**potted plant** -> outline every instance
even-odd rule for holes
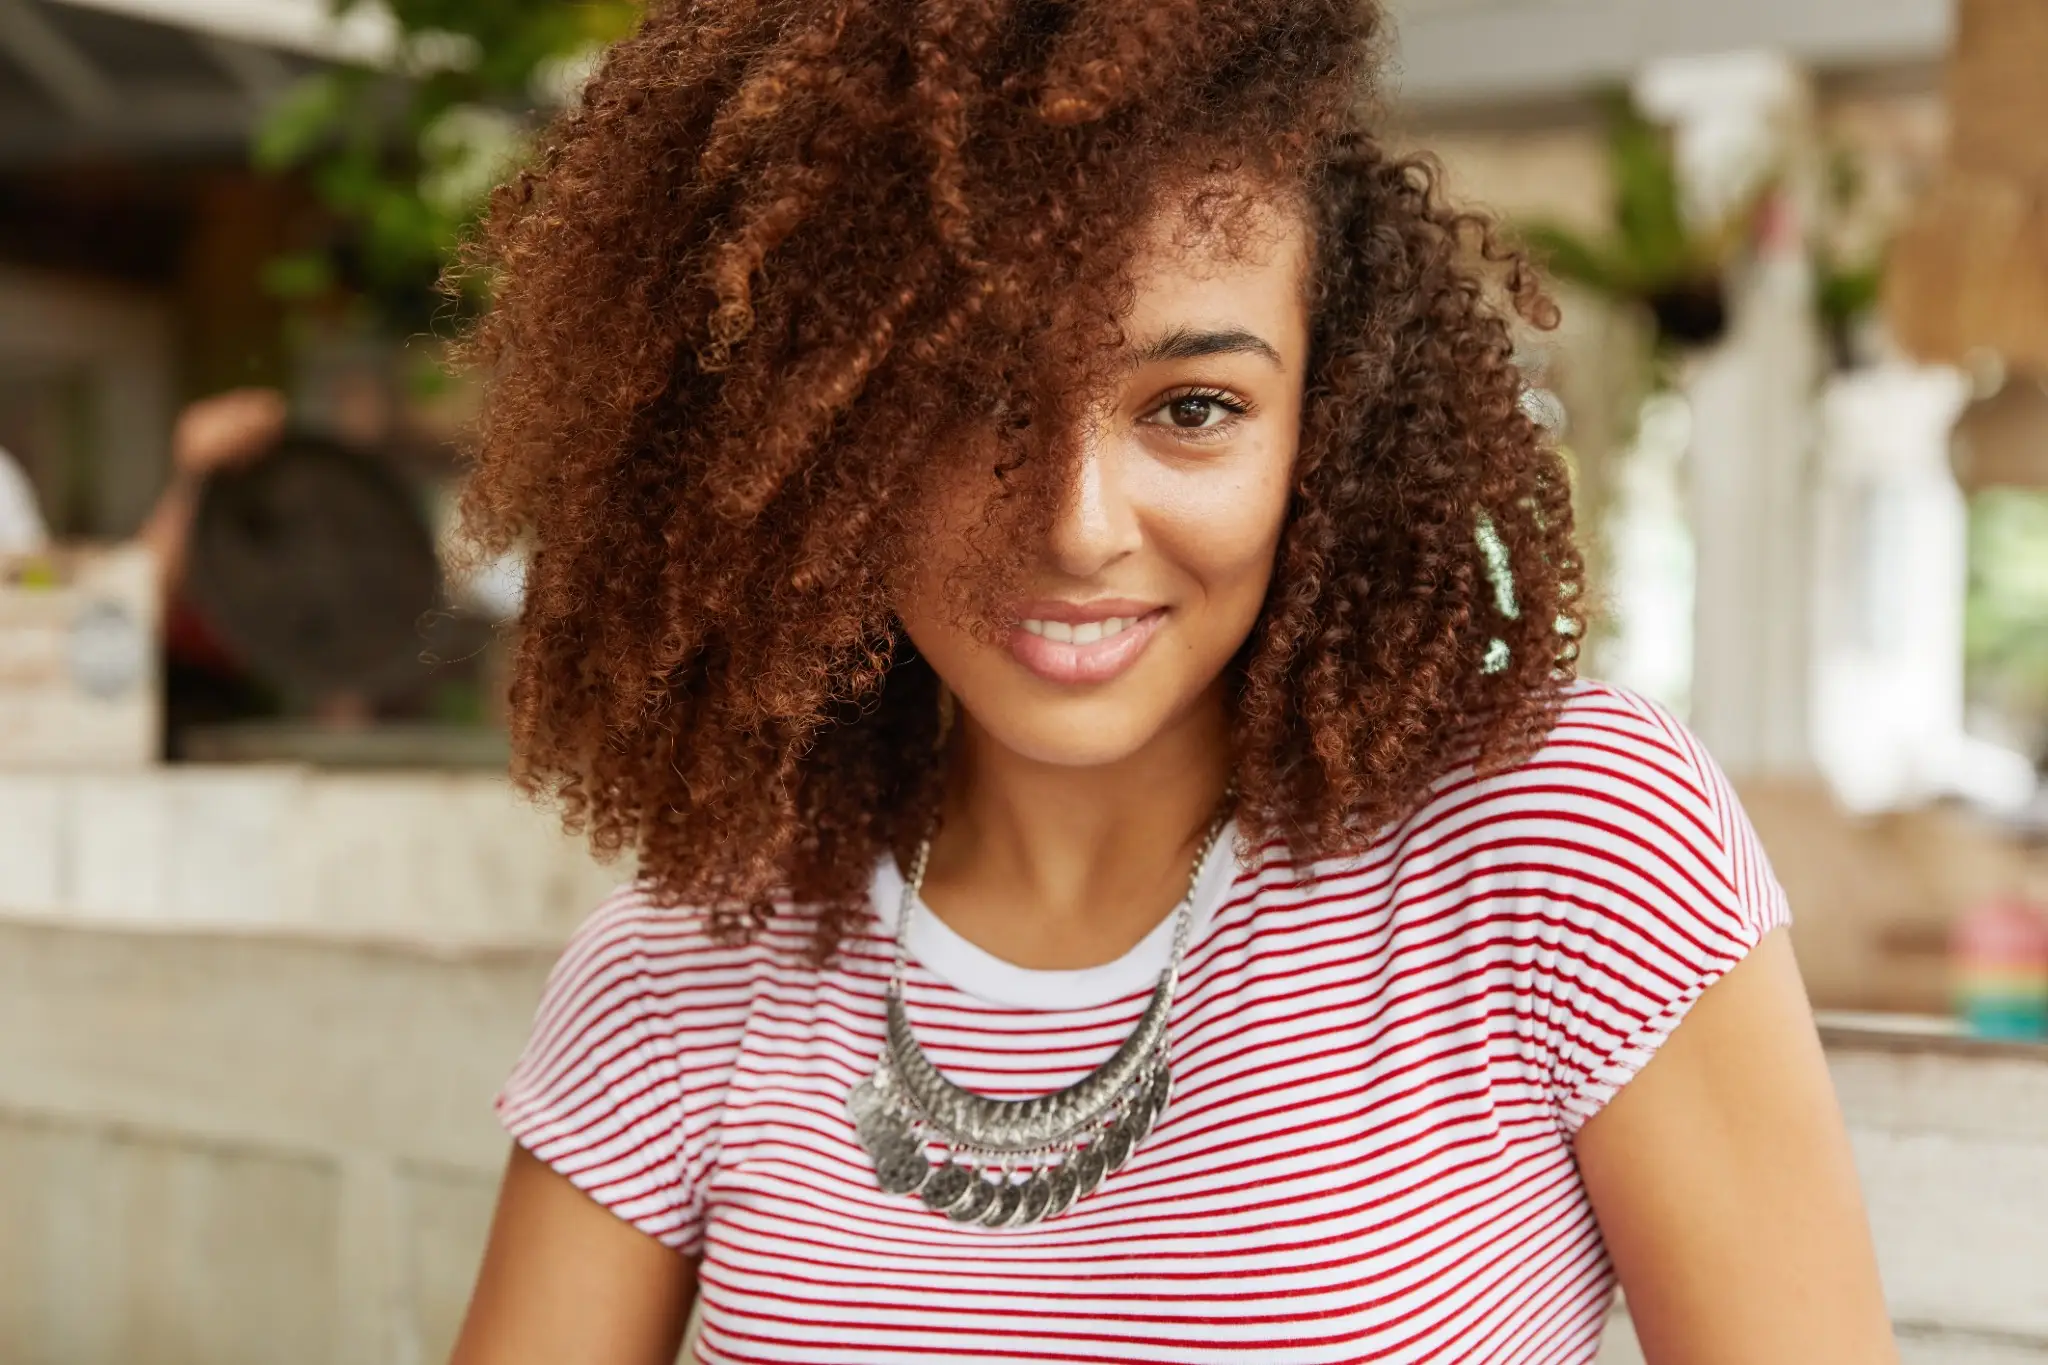
[[[1714,345],[1725,333],[1729,317],[1724,275],[1748,238],[1760,190],[1718,221],[1699,225],[1686,210],[1670,131],[1645,117],[1625,92],[1615,91],[1602,97],[1614,193],[1611,228],[1592,237],[1556,223],[1535,220],[1522,226],[1523,237],[1554,275],[1618,303],[1643,309],[1653,322],[1658,349],[1665,354]]]

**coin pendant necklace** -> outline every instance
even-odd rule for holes
[[[847,1102],[858,1140],[873,1162],[878,1186],[886,1193],[913,1197],[956,1223],[998,1228],[1027,1226],[1061,1215],[1120,1168],[1156,1124],[1171,1095],[1166,1025],[1192,926],[1194,901],[1203,869],[1227,821],[1228,799],[1197,848],[1186,892],[1175,910],[1171,953],[1140,1019],[1116,1052],[1090,1074],[1066,1089],[1025,1100],[996,1100],[950,1082],[924,1054],[909,1024],[903,998],[910,921],[921,891],[932,842],[928,834],[917,848],[899,905],[892,971],[886,991],[884,1048],[872,1074],[854,1086]]]

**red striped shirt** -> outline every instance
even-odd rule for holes
[[[1198,917],[1170,1024],[1173,1104],[1127,1166],[1061,1218],[1027,1229],[970,1230],[878,1190],[843,1107],[878,1055],[899,880],[892,865],[877,870],[875,922],[824,970],[806,964],[807,923],[790,910],[746,947],[715,946],[685,917],[623,891],[583,928],[552,976],[529,1047],[498,1103],[513,1136],[611,1210],[701,1264],[701,1359],[718,1362],[1042,1361],[1591,1361],[1614,1281],[1572,1154],[1573,1136],[1644,1064],[1702,992],[1788,916],[1782,895],[1728,786],[1693,738],[1655,706],[1609,687],[1581,684],[1541,752],[1504,775],[1451,774],[1426,807],[1356,858],[1296,867],[1283,847],[1219,848],[1198,889]],[[1033,972],[997,962],[917,907],[906,999],[922,1045],[951,1077],[984,1093],[1015,1098],[1068,1086],[1104,1059],[1136,1021],[1169,948],[1166,924],[1122,961],[1087,972]]]

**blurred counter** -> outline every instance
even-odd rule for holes
[[[300,765],[335,771],[456,771],[480,774],[505,774],[512,756],[508,736],[495,726],[386,722],[360,727],[337,727],[315,723],[271,721],[189,728],[180,736],[180,754],[185,761],[209,764]]]
[[[1992,900],[2018,894],[2048,905],[2048,848],[2035,847],[2005,826],[1953,806],[1938,806],[1866,816],[1845,814],[1822,784],[1789,780],[1740,782],[1740,795],[1794,909],[1792,936],[1811,997],[1821,1006],[1846,1010],[1935,1014],[1947,1010],[1953,989],[1952,934],[1959,921]]]
[[[2034,1041],[1982,1038],[1971,1035],[1956,1018],[1939,1016],[1820,1010],[1816,1017],[1823,1043],[1831,1052],[1847,1050],[1895,1053],[1901,1055],[1936,1054],[1975,1059],[2006,1057],[2027,1061],[2048,1061],[2048,1040]]]
[[[0,913],[59,922],[378,937],[436,945],[534,945],[553,948],[626,874],[594,864],[581,843],[562,834],[555,818],[524,801],[501,775],[452,772],[345,772],[298,766],[182,765],[111,773],[0,772]]]
[[[1969,1039],[1935,1021],[1862,1015],[1824,1015],[1821,1024],[1835,1085],[1849,1123],[1889,1296],[1908,1360],[2011,1365],[2048,1362],[2048,1103],[2048,1046]]]

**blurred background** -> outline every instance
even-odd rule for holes
[[[488,1109],[561,941],[624,870],[602,868],[507,787],[499,699],[518,558],[451,573],[450,532],[469,394],[442,373],[443,344],[479,300],[434,284],[451,248],[547,111],[574,99],[601,43],[632,25],[634,4],[527,0],[0,0],[0,1081],[0,1360],[12,1365],[423,1363],[445,1358],[469,1288],[504,1147]],[[1390,126],[1444,161],[1453,193],[1504,215],[1560,279],[1565,326],[1524,340],[1532,407],[1570,451],[1596,598],[1587,671],[1654,695],[1687,718],[1737,784],[1793,901],[1796,940],[1852,1129],[1906,1357],[1913,1362],[2048,1362],[2048,429],[2048,0],[1399,0]],[[1621,1309],[1605,1361],[1637,1360]]]

